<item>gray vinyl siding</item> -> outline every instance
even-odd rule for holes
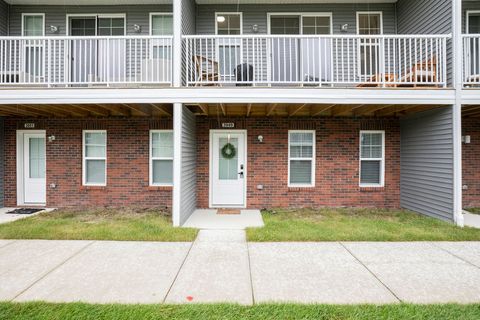
[[[181,226],[196,209],[197,202],[196,193],[197,195],[196,170],[197,155],[196,150],[196,124],[195,115],[186,108],[184,108],[183,111],[181,140],[182,156],[181,174],[180,209],[180,224]]]
[[[452,34],[453,30],[452,19],[452,0],[399,0],[396,5],[397,13],[397,30],[398,34]],[[450,85],[453,79],[453,61],[452,40],[447,40],[447,77]]]
[[[182,0],[182,33],[185,35],[194,35],[196,32],[196,5],[195,0]]]
[[[295,13],[306,13],[310,12],[321,13],[332,13],[333,19],[333,34],[344,34],[340,31],[342,25],[348,24],[349,26],[347,34],[356,34],[356,11],[383,11],[383,26],[385,34],[395,34],[396,25],[395,12],[395,4],[306,4],[298,5],[286,4],[284,5],[240,5],[237,10],[237,5],[197,5],[197,16],[196,20],[197,30],[197,34],[215,34],[215,12],[236,12],[238,11],[243,13],[243,34],[253,34],[252,27],[254,24],[258,24],[258,34],[267,34],[267,13],[278,13],[282,12]]]
[[[243,20],[243,34],[253,34],[252,25],[258,25],[258,34],[268,34],[268,13],[332,13],[333,34],[357,34],[357,12],[373,11],[382,12],[383,20],[383,34],[396,34],[395,4],[306,4],[301,6],[288,4],[283,5],[240,5],[237,9],[237,5],[197,5],[196,29],[197,34],[204,35],[215,34],[215,12],[241,12]],[[261,49],[261,59],[257,53],[254,69],[255,77],[260,84],[268,82],[268,45],[266,39],[254,45]],[[277,45],[283,49],[279,61],[288,61],[289,52],[297,55],[300,51],[294,47],[299,44],[290,40],[276,40]],[[341,81],[336,76],[340,75],[340,71],[337,67],[336,61],[341,61],[340,55],[343,49],[340,42],[334,43],[332,49],[332,66],[330,70],[336,80]],[[245,49],[253,46],[252,40],[242,40],[243,54],[243,60],[252,64],[253,58],[251,50]],[[196,47],[199,55],[206,56],[211,55],[211,51],[215,46],[214,42],[210,41],[207,46],[197,43]],[[349,74],[349,65],[352,69],[357,63],[352,53],[350,64],[346,63],[343,70],[345,75]],[[325,70],[329,68],[330,61],[326,58],[322,63]],[[348,24],[348,32],[341,32],[341,26]],[[303,74],[298,74],[298,80],[303,80]],[[297,68],[293,67],[295,73]]]
[[[401,121],[401,195],[400,202],[402,207],[411,210],[430,216],[453,222],[453,132],[452,107],[450,106],[419,114]]]
[[[8,18],[9,6],[5,1],[1,0],[0,1],[0,36],[4,36],[8,35]]]
[[[182,35],[196,35],[196,5],[195,0],[182,0]],[[184,86],[187,78],[187,70],[186,63],[182,63],[182,80]],[[186,48],[186,44],[183,40],[182,45],[182,55],[185,56]]]
[[[151,12],[172,12],[172,5],[140,5],[134,6],[130,5],[124,6],[118,6],[113,6],[10,6],[10,36],[21,36],[21,21],[22,13],[45,13],[45,24],[46,28],[45,32],[45,36],[66,35],[66,14],[117,14],[122,13],[126,14],[126,35],[139,35],[134,32],[133,25],[138,24],[142,28],[140,34],[148,35],[150,30],[150,25],[149,16]],[[59,27],[59,33],[51,33],[49,26],[53,25]]]
[[[3,207],[4,203],[4,180],[5,174],[4,170],[5,152],[5,143],[4,122],[4,118],[0,117],[0,207]]]

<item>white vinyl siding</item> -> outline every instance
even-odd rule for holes
[[[384,185],[385,141],[385,131],[360,131],[360,187],[383,187]]]
[[[83,185],[92,186],[106,186],[106,175],[107,145],[107,132],[104,130],[84,130],[83,135]]]
[[[173,130],[152,130],[150,133],[150,186],[172,186],[173,184]]]
[[[315,131],[295,130],[291,130],[289,133],[288,146],[289,144],[288,175],[288,185],[292,187],[312,187],[316,184],[314,180],[315,174]]]

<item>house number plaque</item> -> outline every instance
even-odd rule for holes
[[[222,123],[222,128],[235,128],[235,123]]]
[[[24,126],[25,129],[34,129],[35,127],[35,123],[25,123]]]

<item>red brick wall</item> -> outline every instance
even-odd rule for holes
[[[140,119],[120,119],[98,120],[55,119],[29,122],[36,122],[36,128],[46,130],[47,137],[54,135],[56,140],[46,144],[47,168],[47,207],[87,206],[120,206],[171,207],[172,188],[158,187],[149,187],[149,129],[163,129],[171,126],[171,122],[152,121]],[[82,133],[83,129],[107,129],[107,187],[82,187]],[[5,206],[16,206],[16,128],[22,128],[27,119],[10,119],[5,120],[6,149],[5,176]],[[57,184],[55,189],[48,187],[52,183]]]
[[[462,135],[471,135],[471,144],[462,144],[462,153],[463,159],[462,163],[463,177],[463,185],[468,187],[468,189],[463,190],[463,204],[464,208],[475,207],[480,207],[480,123],[478,119],[464,118],[462,125],[463,130]]]
[[[284,118],[258,118],[236,119],[214,119],[198,118],[197,123],[197,142],[198,160],[197,169],[198,205],[202,208],[208,207],[209,191],[209,129],[218,129],[220,121],[235,122],[237,129],[248,129],[248,161],[247,204],[249,208],[341,206],[376,207],[398,208],[400,200],[400,129],[398,120],[361,120],[342,118],[301,119],[291,120]],[[316,130],[316,180],[314,188],[288,188],[288,130],[289,130],[302,129]],[[385,180],[385,188],[359,188],[359,130],[385,130],[386,149]],[[264,143],[259,143],[257,139],[258,134],[264,137]],[[256,190],[259,184],[264,186],[264,190]]]

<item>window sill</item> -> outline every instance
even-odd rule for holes
[[[384,192],[385,190],[385,186],[360,186],[359,188],[360,192],[373,192],[371,193],[378,192]]]
[[[103,185],[82,185],[80,188],[80,190],[103,190],[107,189],[107,186],[105,185],[101,186]]]
[[[315,187],[313,186],[289,186],[288,188],[288,192],[315,192]]]
[[[155,191],[160,190],[164,190],[169,191],[173,190],[173,185],[149,185],[147,188],[147,190]]]

